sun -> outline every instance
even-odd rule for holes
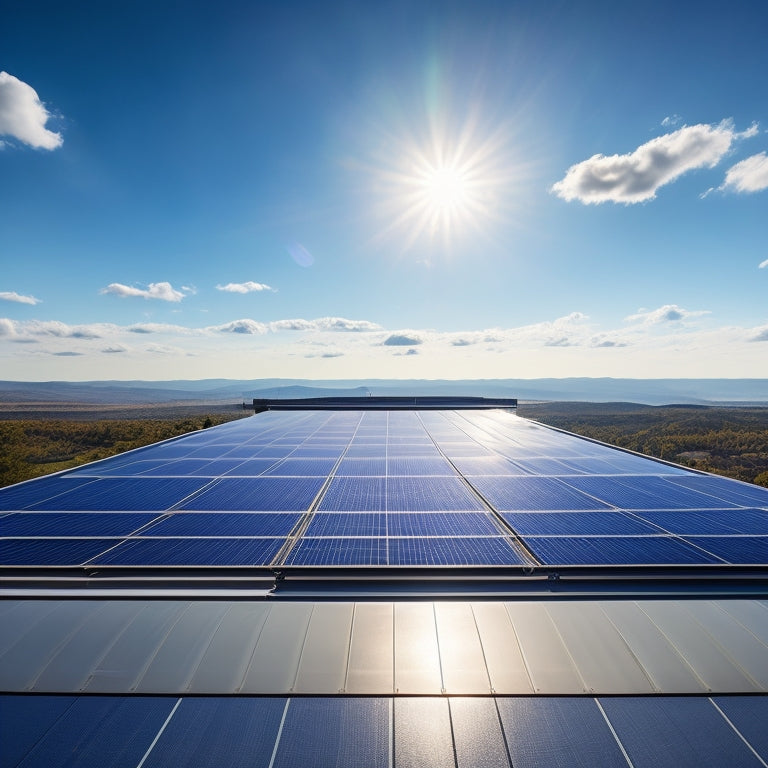
[[[378,216],[386,222],[380,238],[396,235],[403,238],[406,250],[418,244],[439,246],[443,251],[458,244],[470,233],[487,235],[491,224],[503,208],[510,180],[510,164],[506,152],[506,136],[501,132],[479,131],[475,121],[468,121],[453,133],[447,125],[440,124],[419,139],[399,137],[389,144],[389,159],[375,170],[379,203]]]

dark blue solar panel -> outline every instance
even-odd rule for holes
[[[311,538],[303,537],[289,554],[285,564],[292,565],[381,565],[386,564],[386,540],[382,538]]]
[[[54,499],[61,495],[95,482],[92,478],[75,478],[64,475],[59,475],[30,481],[9,487],[0,489],[0,510],[21,510],[47,500]]]
[[[80,565],[116,544],[118,539],[9,539],[0,539],[0,565],[32,565],[55,566]]]
[[[690,476],[669,478],[672,483],[696,490],[704,494],[709,494],[724,501],[739,505],[760,507],[768,509],[768,489],[726,478],[703,475],[688,475]],[[710,506],[721,506],[716,503]]]
[[[198,768],[267,768],[270,762],[286,703],[283,698],[189,697],[184,698],[145,762],[142,768],[165,768],[169,766],[194,766]]]
[[[262,474],[275,464],[277,460],[265,458],[252,458],[241,461],[236,467],[225,473],[232,476],[257,476]]]
[[[345,458],[340,463],[336,471],[336,476],[382,476],[386,474],[386,460],[383,458]]]
[[[618,768],[628,768],[625,758],[594,700],[589,698],[532,698],[526,697],[500,698],[496,700],[512,763],[515,768]],[[650,764],[635,764],[635,768],[650,768]]]
[[[500,530],[488,513],[480,512],[454,512],[406,513],[392,512],[387,515],[388,532],[390,536],[435,536],[500,535]]]
[[[389,759],[390,737],[389,700],[381,698],[291,698],[275,757],[274,768],[295,768],[302,766],[317,768],[351,768],[355,767],[376,768],[386,768],[391,765]]]
[[[517,464],[504,458],[495,456],[484,456],[480,457],[460,457],[451,459],[461,473],[467,476],[478,475],[521,475],[528,474]]]
[[[387,474],[392,475],[441,475],[454,476],[457,474],[449,462],[440,457],[410,457],[404,458],[390,457],[387,462]]]
[[[746,536],[702,537],[687,536],[686,540],[704,549],[727,562],[734,564],[768,564],[768,537]]]
[[[643,519],[662,527],[669,532],[677,534],[706,535],[732,534],[736,533],[762,535],[768,535],[768,510],[736,508],[724,510],[670,511],[645,511],[637,513]]]
[[[641,521],[628,514],[620,512],[603,511],[599,512],[506,512],[501,515],[518,534],[526,535],[588,535],[611,534],[615,535],[656,534],[660,532],[657,527]]]
[[[93,477],[112,476],[132,476],[167,465],[169,460],[165,458],[157,460],[124,461],[109,464],[105,461],[101,462],[96,462],[87,465],[81,469],[74,470],[68,473],[70,477],[74,476],[78,477],[85,476]]]
[[[319,506],[319,511],[382,511],[386,508],[385,489],[385,479],[380,477],[333,477]]]
[[[571,471],[568,473],[587,474],[601,474],[614,475],[620,473],[629,471],[618,467],[603,459],[591,457],[573,458],[563,459],[562,462]]]
[[[33,505],[31,509],[58,511],[123,511],[166,510],[205,485],[208,481],[204,478],[148,478],[106,478],[93,481],[72,491]]]
[[[418,478],[400,477],[387,477],[387,509],[391,511],[458,511],[485,510],[483,504],[470,490],[459,477],[422,477]]]
[[[203,493],[187,501],[178,508],[187,510],[232,511],[303,511],[309,508],[324,482],[323,478],[303,478],[255,477],[253,478],[224,478],[218,481]]]
[[[466,697],[454,696],[449,699],[452,730],[456,755],[456,763],[459,768],[510,768],[506,745],[494,698],[488,697]]]
[[[550,565],[593,565],[608,564],[612,565],[691,564],[723,562],[680,540],[665,536],[657,537],[540,537],[523,536],[524,541],[542,563]]]
[[[0,695],[0,766],[17,766],[20,762],[35,746],[67,711],[76,702],[76,698],[71,696],[22,696]]]
[[[2,765],[37,766],[74,766],[85,768],[119,768],[138,765],[173,708],[177,699],[169,697],[79,697],[73,701],[69,696],[62,700],[68,704],[62,713],[62,701],[55,697],[3,697],[2,729],[13,728],[10,738],[4,740],[0,752]],[[20,729],[29,733],[20,744],[15,722],[25,720]],[[39,723],[32,719],[41,710],[45,710]],[[15,762],[21,749],[25,753],[21,762]],[[33,744],[31,737],[36,730],[37,739]],[[60,713],[59,717],[54,720],[53,713]]]
[[[382,512],[374,513],[355,513],[343,512],[339,513],[325,512],[317,512],[313,516],[306,532],[306,536],[330,536],[334,537],[357,536],[385,536],[387,528],[386,514]]]
[[[699,768],[757,768],[762,764],[709,700],[703,697],[619,697],[599,699],[611,724],[634,766],[653,766],[657,768],[679,768],[683,766],[695,766]]]
[[[573,474],[573,470],[563,462],[550,458],[520,458],[515,461],[523,469],[531,474],[540,475],[564,475]]]
[[[88,512],[84,513],[67,513],[26,512],[12,514],[0,519],[0,536],[6,537],[23,536],[125,536],[159,518],[158,513],[123,513],[119,512],[105,513]]]
[[[621,478],[597,477],[586,477],[569,477],[565,482],[614,506],[626,509],[646,510],[651,509],[677,509],[722,508],[725,502],[678,486],[662,478],[646,476],[642,477],[621,476]]]
[[[306,459],[292,458],[287,458],[273,465],[265,474],[272,476],[312,476],[325,478],[332,470],[338,460],[335,458],[310,458]]]
[[[525,560],[515,551],[504,536],[481,538],[420,537],[412,538],[389,538],[389,565],[515,565],[524,564]]]
[[[759,754],[764,761],[768,762],[768,730],[765,725],[768,721],[768,697],[764,696],[755,697],[721,696],[713,699],[714,702],[755,751]]]
[[[262,566],[270,563],[284,542],[284,538],[252,538],[248,539],[228,538],[166,538],[162,539],[135,539],[126,541],[103,555],[93,559],[93,564],[108,565],[132,565],[231,566]]]
[[[287,536],[302,517],[301,513],[240,512],[236,513],[218,512],[213,513],[197,512],[174,512],[142,533],[148,536],[241,536],[258,537]]]
[[[440,454],[438,450],[433,443],[426,444],[395,444],[389,443],[387,447],[387,454],[388,458],[405,457],[410,457],[439,458]]]
[[[496,510],[512,511],[519,510],[584,510],[611,509],[608,505],[594,499],[553,478],[539,477],[479,477],[471,477],[471,482]]]

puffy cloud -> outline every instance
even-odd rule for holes
[[[159,282],[157,283],[150,283],[147,289],[142,289],[118,283],[112,283],[100,291],[101,294],[111,294],[123,297],[140,297],[146,299],[154,299],[172,302],[181,302],[187,293],[174,289],[169,282]]]
[[[42,301],[32,296],[21,295],[15,292],[0,292],[0,300],[8,301],[25,304],[34,305],[41,303]]]
[[[651,140],[628,154],[607,156],[598,154],[569,168],[564,178],[552,186],[551,190],[558,196],[567,201],[577,200],[585,204],[595,204],[604,202],[637,203],[654,198],[659,188],[673,181],[686,172],[698,168],[715,166],[729,149],[734,139],[753,135],[753,128],[740,134],[736,132],[731,121],[723,121],[717,127],[704,124],[688,126]]]
[[[422,339],[415,335],[399,334],[392,334],[383,341],[383,345],[388,346],[414,346],[422,344]]]
[[[768,188],[768,156],[765,151],[747,158],[737,163],[728,170],[723,184],[720,189],[742,193],[757,192]]]
[[[250,281],[242,283],[229,283],[225,285],[217,285],[216,289],[220,291],[243,294],[266,291],[271,292],[276,292],[273,288],[268,285]]]
[[[273,332],[286,331],[324,331],[347,332],[370,332],[383,330],[380,325],[364,320],[353,320],[337,317],[326,317],[313,320],[307,320],[298,318],[275,321],[270,323],[269,327]]]
[[[8,337],[16,335],[15,325],[13,321],[7,318],[0,318],[0,336],[4,336]]]
[[[23,325],[23,329],[26,334],[34,336],[48,336],[60,338],[93,339],[101,338],[105,329],[111,327],[103,324],[71,326],[59,321],[39,321],[33,320]]]
[[[27,145],[35,148],[52,150],[61,146],[63,142],[61,134],[46,129],[45,124],[51,116],[32,87],[3,70],[0,74],[0,135],[10,136]]]
[[[756,334],[749,339],[749,341],[754,342],[768,341],[768,326],[758,330]]]
[[[708,310],[689,311],[673,304],[671,305],[666,305],[654,310],[640,310],[636,313],[625,318],[627,322],[638,322],[648,325],[653,325],[678,322],[708,314]]]
[[[210,330],[226,333],[231,333],[249,335],[262,335],[268,332],[268,328],[265,324],[249,319],[241,319],[218,326],[213,326]]]

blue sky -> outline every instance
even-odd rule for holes
[[[38,2],[5,4],[0,35],[0,379],[45,380],[303,377],[307,378],[768,377],[768,45],[768,5],[758,1],[733,3],[383,2]]]

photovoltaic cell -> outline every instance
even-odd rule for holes
[[[610,509],[609,505],[593,498],[553,478],[541,477],[502,477],[474,476],[469,480],[490,503],[496,509],[500,511],[553,510],[585,510]]]
[[[643,519],[662,527],[669,532],[682,535],[717,535],[740,534],[768,535],[768,511],[759,509],[709,509],[692,511],[644,511],[636,513]]]
[[[440,457],[420,457],[392,457],[387,460],[387,474],[391,476],[394,475],[407,475],[411,476],[432,475],[438,475],[455,476],[456,472],[448,461]]]
[[[125,536],[159,518],[158,513],[124,513],[120,512],[104,513],[89,512],[78,513],[20,512],[0,518],[0,537],[31,536]]]
[[[313,516],[305,535],[309,537],[320,536],[343,537],[352,536],[386,536],[387,525],[386,514],[382,512],[377,513],[317,512]]]
[[[386,510],[385,479],[380,477],[334,477],[331,481],[319,506],[319,511],[352,511],[371,512]]]
[[[526,697],[500,698],[496,699],[513,767],[518,768],[576,768],[627,768],[627,762],[594,700],[589,698],[532,698]]]
[[[694,765],[698,768],[757,768],[762,764],[706,697],[620,697],[600,699],[602,707],[634,766],[656,766],[660,768],[678,768],[684,765]]]
[[[239,536],[260,537],[287,536],[303,516],[299,513],[241,512],[236,513],[218,512],[213,513],[199,512],[175,512],[144,531],[142,535],[153,536],[220,536],[224,537]]]
[[[81,565],[117,543],[120,539],[20,539],[8,538],[0,540],[0,565],[12,565],[25,566],[29,565],[58,566]]]
[[[524,535],[597,535],[604,534],[621,535],[654,534],[660,533],[659,528],[622,512],[603,511],[599,512],[505,512],[501,515],[517,533]]]
[[[728,503],[743,506],[753,506],[768,509],[768,489],[726,478],[703,475],[687,475],[689,476],[669,478],[670,482],[686,487],[704,494],[708,494]],[[717,503],[712,506],[721,506]]]
[[[386,473],[386,460],[383,458],[349,458],[345,457],[340,463],[335,476],[384,476]]]
[[[764,727],[768,719],[768,697],[737,697],[721,696],[713,699],[714,703],[733,724],[737,731],[744,737],[763,760],[768,762],[768,730]]]
[[[466,536],[499,535],[500,530],[487,513],[481,512],[465,512],[390,513],[386,516],[389,536]]]
[[[268,768],[286,703],[284,698],[266,698],[208,697],[196,698],[188,697],[183,700],[144,763],[142,768],[164,768],[168,766],[195,766],[199,768],[217,768],[222,765],[231,768]]]
[[[309,458],[305,459],[295,458],[287,458],[282,461],[274,465],[264,473],[268,476],[306,476],[321,477],[325,478],[332,470],[337,460],[336,458]]]
[[[34,504],[28,508],[35,510],[64,511],[135,511],[166,510],[206,485],[209,481],[203,478],[103,478],[50,499]]]
[[[58,497],[96,481],[91,478],[70,478],[66,476],[58,475],[59,476],[47,477],[1,489],[0,490],[0,510],[4,511],[11,510],[22,510],[47,500],[54,500]]]
[[[311,538],[304,536],[296,545],[289,554],[286,560],[286,565],[382,565],[386,564],[386,539],[380,538]]]
[[[419,478],[401,477],[387,477],[387,509],[391,511],[467,511],[484,509],[482,502],[471,492],[460,478],[442,477],[423,477]]]
[[[593,565],[608,564],[617,565],[698,564],[722,562],[716,558],[679,539],[663,536],[655,537],[547,537],[523,536],[524,542],[545,565]]]
[[[768,536],[712,536],[708,537],[692,536],[687,536],[686,540],[731,564],[763,564],[768,563]]]
[[[128,540],[101,556],[92,558],[93,564],[106,565],[137,565],[220,566],[224,565],[239,566],[262,566],[268,564],[275,556],[284,542],[284,538],[186,538],[138,539]]]
[[[305,478],[255,477],[253,478],[224,478],[217,481],[209,489],[182,504],[179,508],[185,510],[218,511],[303,511],[309,508],[324,482],[324,478]]]
[[[516,565],[525,564],[525,560],[507,541],[504,536],[480,538],[423,537],[407,538],[389,538],[389,565]]]
[[[312,766],[322,768],[364,766],[368,768],[386,768],[391,765],[389,758],[390,735],[389,700],[377,698],[292,698],[287,711],[281,737],[275,756],[274,768],[295,768],[299,766]]]

